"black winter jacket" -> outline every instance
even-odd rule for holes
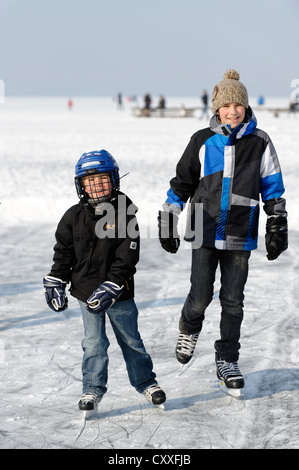
[[[136,265],[139,260],[140,238],[136,216],[137,208],[125,194],[119,192],[115,200],[109,203],[105,203],[100,206],[100,215],[94,215],[81,201],[69,209],[63,216],[59,223],[55,234],[56,242],[54,249],[54,263],[49,274],[70,283],[70,293],[78,299],[85,302],[94,291],[99,287],[101,283],[108,280],[125,287],[119,300],[126,300],[134,297],[134,281],[133,277],[136,271]]]

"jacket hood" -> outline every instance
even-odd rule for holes
[[[245,135],[252,133],[255,129],[257,125],[257,120],[250,106],[246,111],[244,121],[232,130],[229,124],[223,124],[219,122],[217,113],[213,115],[210,121],[210,129],[214,132],[228,137],[233,133],[237,139]]]

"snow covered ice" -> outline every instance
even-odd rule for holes
[[[172,256],[161,249],[157,236],[157,213],[162,204],[177,162],[193,132],[208,123],[200,119],[134,118],[129,104],[119,111],[111,98],[75,98],[73,110],[68,111],[65,98],[8,98],[0,105],[1,191],[0,261],[0,449],[13,449],[294,449],[298,447],[299,371],[298,262],[299,228],[299,117],[282,114],[277,118],[267,111],[256,111],[258,126],[269,133],[276,147],[283,171],[289,217],[289,249],[275,261],[267,261],[264,246],[265,217],[261,210],[259,248],[251,255],[249,276],[245,293],[245,315],[243,324],[239,365],[246,383],[239,400],[220,392],[215,371],[213,345],[219,334],[220,307],[218,297],[219,280],[216,284],[214,300],[207,310],[205,322],[192,361],[182,369],[175,358],[179,313],[189,289],[191,247],[183,242],[177,254]],[[147,350],[151,354],[159,383],[168,396],[164,412],[152,406],[130,386],[121,353],[109,324],[110,356],[108,391],[100,404],[98,415],[85,422],[77,406],[81,393],[81,369],[83,328],[77,300],[69,296],[69,310],[56,314],[46,306],[41,279],[51,268],[56,225],[65,211],[78,200],[74,184],[75,163],[83,152],[102,148],[109,150],[119,163],[122,175],[129,172],[121,181],[121,187],[139,208],[138,215],[141,231],[141,256],[136,277],[136,301],[139,308],[139,328]],[[198,98],[168,98],[167,104],[199,105]]]

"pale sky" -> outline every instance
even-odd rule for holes
[[[265,95],[286,97],[292,93],[291,82],[299,77],[299,0],[230,0],[34,0],[0,0],[0,80],[4,82],[6,95],[106,96],[115,96],[119,91],[125,95],[162,94],[166,96],[199,96],[204,88],[210,93],[214,85],[221,80],[226,69],[231,68],[238,70],[241,80],[247,87],[249,96]]]

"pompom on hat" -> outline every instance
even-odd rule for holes
[[[248,96],[246,87],[239,81],[240,77],[239,73],[232,69],[230,69],[225,72],[223,78],[225,78],[221,81],[214,87],[212,97],[212,103],[215,114],[219,108],[229,103],[236,102],[242,104],[246,109],[249,107],[248,100]]]

